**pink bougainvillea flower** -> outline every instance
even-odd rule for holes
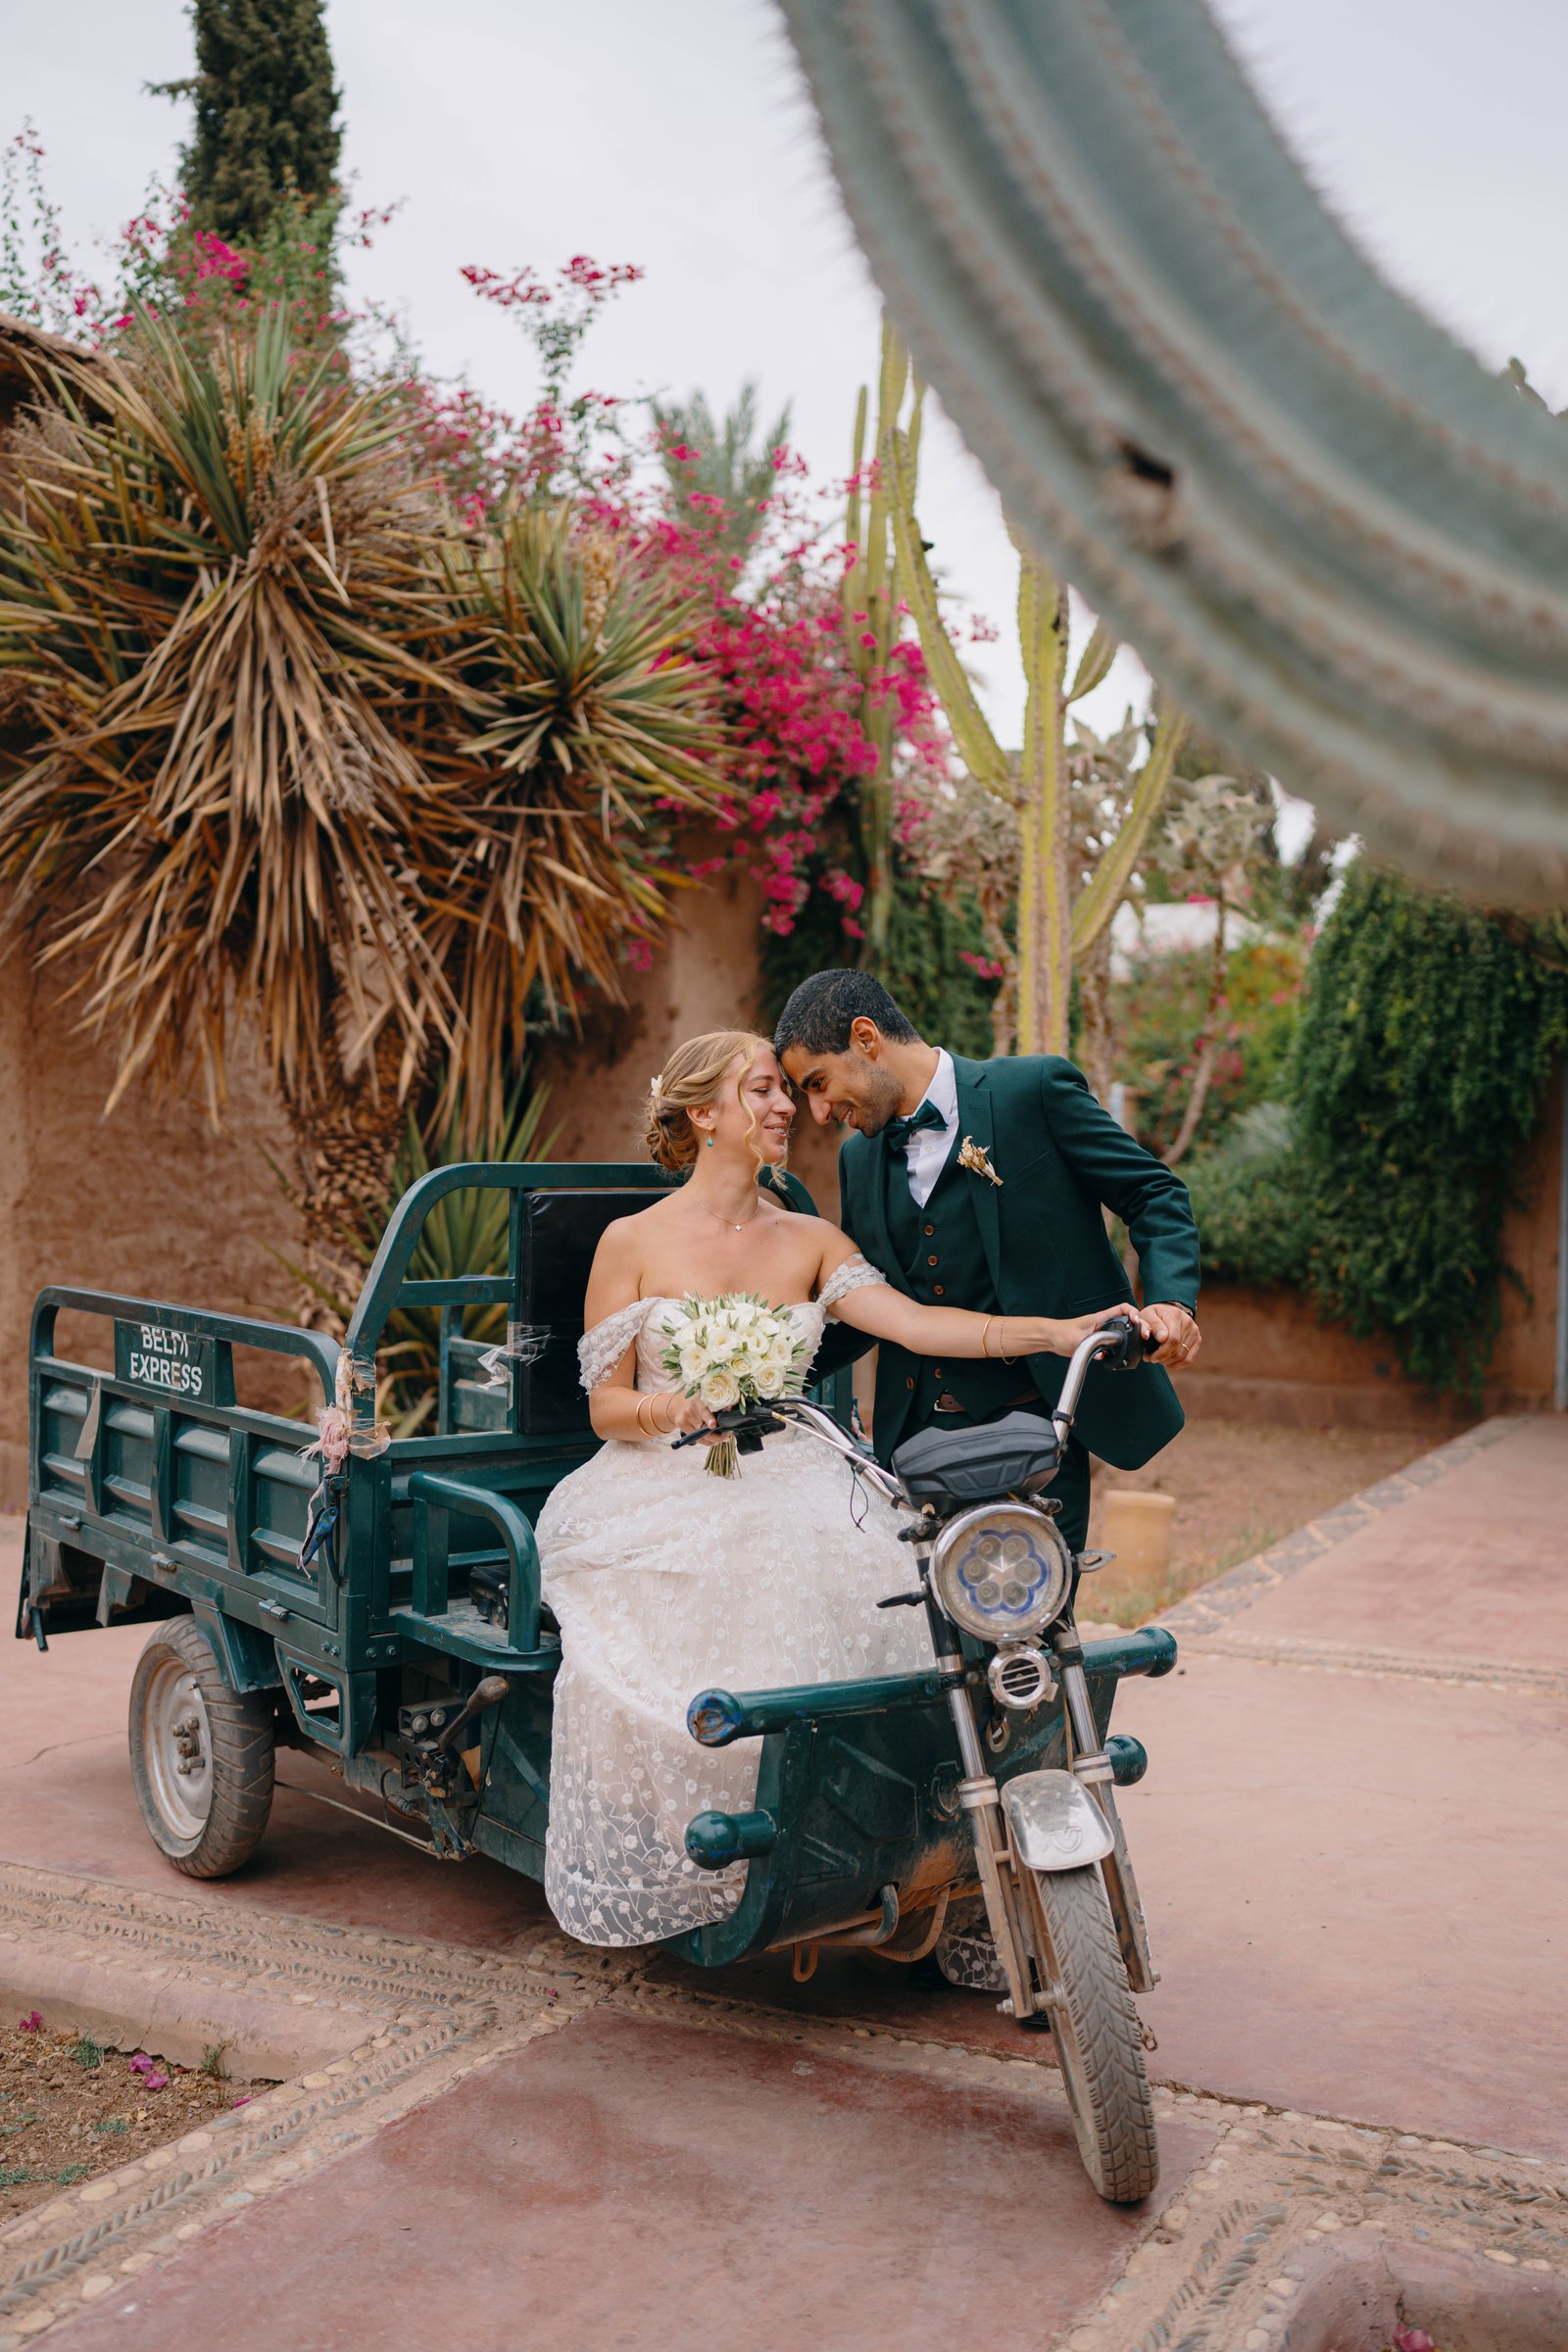
[[[1437,2352],[1434,2339],[1430,2333],[1422,2328],[1396,2327],[1394,2334],[1395,2352]]]
[[[30,2034],[35,2034],[42,2030],[43,2024],[41,2013],[34,2008],[19,2021],[19,2031]]]
[[[169,2074],[159,2071],[153,2071],[146,2074],[143,2079],[144,2087],[149,2091],[159,2091],[169,2086],[170,2079]]]
[[[252,2103],[253,2094],[243,2094],[230,2102],[231,2110],[240,2108],[247,2104]]]

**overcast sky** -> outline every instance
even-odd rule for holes
[[[599,389],[682,395],[698,385],[722,406],[749,376],[760,380],[767,413],[793,403],[796,442],[822,479],[846,471],[856,388],[875,364],[878,299],[846,228],[771,0],[328,0],[327,15],[344,99],[347,164],[362,203],[404,201],[396,220],[352,267],[354,292],[398,307],[428,362],[515,410],[532,395],[525,345],[504,317],[477,302],[458,274],[463,264],[547,268],[578,251],[646,269],[596,331],[583,373]],[[1568,404],[1568,147],[1561,117],[1568,73],[1568,4],[1553,0],[1218,0],[1218,10],[1315,181],[1386,271],[1494,366],[1517,351],[1556,406]],[[190,70],[190,31],[179,0],[0,0],[0,134],[31,116],[49,151],[49,178],[80,252],[131,212],[150,174],[171,170],[185,114],[141,88]],[[1002,643],[985,651],[987,698],[1004,738],[1017,740],[1022,693],[1006,631],[1015,574],[991,492],[949,429],[928,435],[921,516],[949,580],[1004,628]],[[1113,719],[1125,680],[1116,679],[1095,715]]]

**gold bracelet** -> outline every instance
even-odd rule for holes
[[[997,1319],[994,1315],[989,1314],[984,1317],[981,1335],[981,1354],[983,1359],[991,1360],[991,1352],[989,1347],[989,1332],[991,1324]]]
[[[1014,1356],[1009,1356],[1005,1351],[1005,1318],[1001,1318],[999,1332],[999,1351],[1000,1359],[1003,1363],[1010,1365],[1017,1360]]]
[[[657,1417],[659,1402],[667,1400],[667,1392],[656,1392],[651,1394],[650,1402],[650,1422],[654,1436],[668,1435],[673,1423],[668,1419],[662,1424],[659,1423]]]
[[[653,1434],[651,1426],[651,1410],[650,1413],[650,1424],[644,1424],[643,1413],[645,1405],[651,1406],[652,1398],[647,1394],[639,1396],[635,1408],[635,1417],[639,1435],[649,1436]]]

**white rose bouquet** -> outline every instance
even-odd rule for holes
[[[695,1396],[715,1412],[800,1394],[808,1351],[788,1313],[771,1308],[756,1295],[730,1294],[712,1298],[685,1298],[676,1315],[662,1325],[667,1344],[661,1361],[687,1396]],[[738,1476],[737,1451],[733,1438],[725,1438],[708,1447],[707,1469],[715,1476]]]

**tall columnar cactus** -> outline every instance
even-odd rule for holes
[[[862,961],[873,970],[884,960],[894,897],[894,830],[893,747],[895,707],[883,684],[903,626],[891,511],[882,454],[903,405],[909,378],[907,357],[890,323],[883,321],[875,437],[867,453],[868,399],[864,386],[858,396],[846,521],[846,543],[857,551],[841,584],[845,637],[861,687],[859,718],[878,758],[861,795],[861,844],[867,874]],[[909,429],[914,448],[919,444],[919,392]]]
[[[1123,823],[1086,874],[1073,856],[1069,760],[1065,735],[1068,709],[1104,680],[1118,646],[1103,623],[1095,626],[1068,680],[1070,617],[1067,588],[1008,525],[1021,559],[1016,621],[1027,695],[1023,747],[1016,760],[1004,751],[987,721],[944,623],[915,511],[918,448],[896,424],[887,435],[881,473],[891,501],[899,597],[915,618],[929,675],[945,710],[956,749],[975,785],[1015,807],[1020,837],[1015,962],[1017,1050],[1026,1053],[1066,1053],[1073,961],[1093,949],[1122,902],[1150,826],[1168,786],[1186,720],[1174,710],[1163,713]]]

